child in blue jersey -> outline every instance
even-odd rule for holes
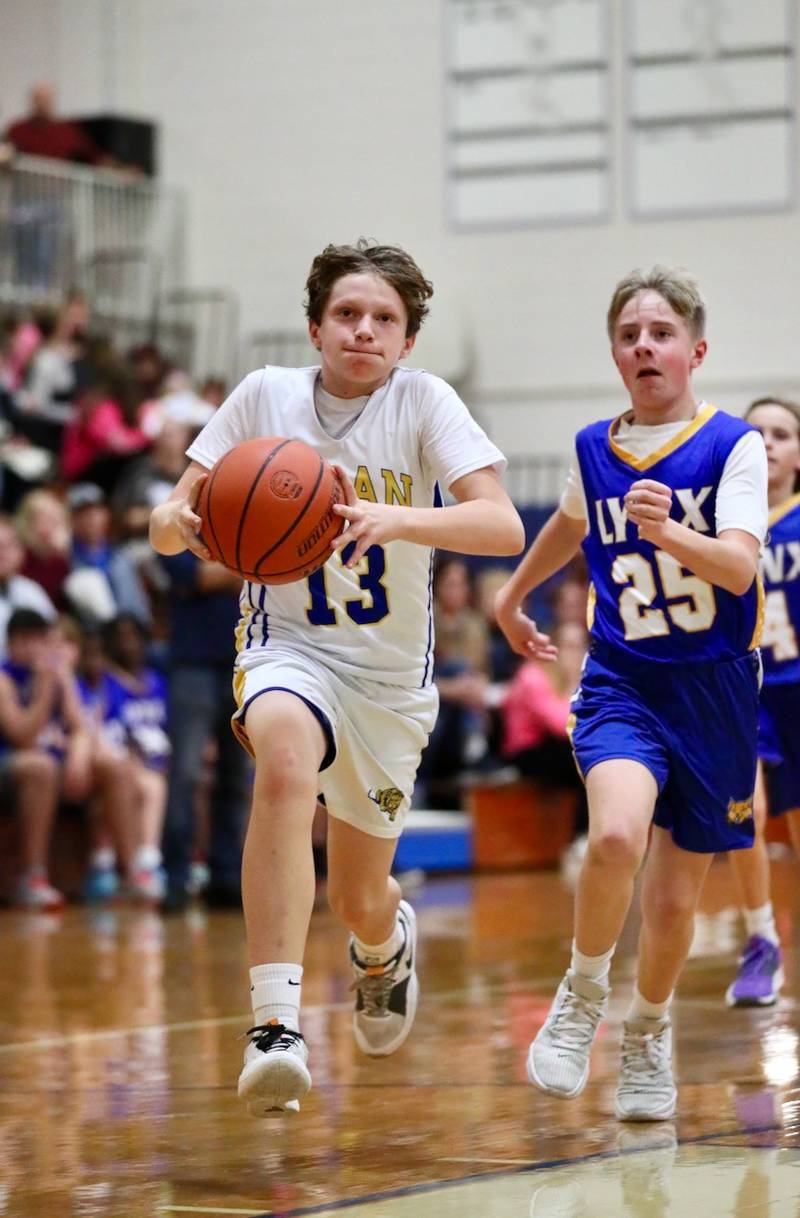
[[[138,618],[131,614],[122,614],[107,626],[108,652],[114,666],[112,674],[126,693],[120,712],[129,751],[133,785],[135,790],[136,838],[132,883],[136,896],[155,902],[163,899],[166,884],[160,846],[167,795],[167,774],[171,749],[167,731],[167,685],[164,675],[146,663],[147,631]]]
[[[800,444],[800,405],[772,397],[755,400],[744,417],[763,434],[768,464],[769,537],[760,563],[765,590],[765,611],[761,645],[764,673],[759,712],[759,764],[754,805],[755,837],[753,851],[730,854],[748,938],[740,960],[738,974],[726,992],[728,1006],[772,1006],[784,981],[782,959],[770,895],[769,864],[764,836],[767,813],[786,816],[794,851],[800,854],[800,684]]]
[[[651,841],[642,880],[642,919],[636,987],[623,1027],[622,1061],[614,1111],[620,1120],[663,1120],[674,1115],[677,1095],[672,1069],[670,1002],[692,940],[696,904],[714,852],[752,846],[759,664],[755,645],[759,628],[758,553],[766,531],[766,457],[760,436],[749,424],[696,400],[691,377],[706,355],[704,303],[694,280],[684,273],[657,267],[647,274],[635,271],[617,285],[607,316],[612,355],[630,397],[630,409],[617,418],[589,425],[576,436],[576,461],[560,504],[497,599],[498,621],[518,654],[553,660],[556,649],[520,608],[527,594],[565,564],[582,544],[592,579],[590,647],[571,713],[573,749],[586,783],[589,808],[589,842],[577,886],[572,960],[546,1020],[529,1050],[528,1077],[539,1088],[558,1097],[576,1097],[587,1082],[591,1044],[608,1005],[610,961],[633,895],[634,880]]]

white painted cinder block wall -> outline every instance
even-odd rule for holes
[[[443,21],[441,0],[78,0],[4,0],[0,6],[0,125],[22,112],[29,83],[44,76],[56,83],[63,113],[114,112],[153,119],[161,125],[161,176],[187,192],[189,204],[188,265],[193,284],[233,288],[241,299],[244,330],[302,325],[302,287],[310,260],[325,243],[364,235],[408,246],[435,284],[434,309],[419,344],[417,362],[454,379],[470,369],[470,400],[507,453],[567,452],[577,426],[621,407],[604,331],[604,312],[614,282],[631,267],[663,260],[688,266],[698,275],[708,300],[710,353],[697,389],[720,405],[736,411],[760,391],[800,391],[799,218],[797,213],[634,224],[625,217],[619,190],[612,220],[601,225],[458,234],[447,227],[444,197]]]

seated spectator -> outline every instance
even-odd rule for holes
[[[32,609],[47,621],[54,621],[57,611],[44,589],[34,581],[19,573],[24,559],[23,546],[12,521],[9,517],[0,515],[0,659],[5,658],[7,624],[13,612],[18,609]]]
[[[125,537],[146,537],[151,510],[168,497],[187,465],[186,449],[190,442],[190,430],[184,425],[166,418],[154,437],[151,449],[135,460],[124,470],[112,494],[112,507]]]
[[[58,805],[62,773],[67,774],[65,762],[70,734],[74,741],[81,724],[72,678],[58,650],[52,646],[51,628],[46,619],[32,609],[16,609],[7,624],[7,658],[0,666],[0,779],[5,797],[11,791],[20,822],[23,868],[15,896],[19,904],[32,909],[49,910],[61,908],[64,896],[48,882],[48,856],[51,833]]]
[[[95,628],[78,633],[80,650],[77,670],[79,695],[85,721],[90,735],[92,767],[97,795],[90,824],[92,845],[84,891],[84,898],[89,901],[106,899],[116,894],[123,880],[133,895],[138,895],[135,883],[134,860],[136,845],[135,802],[136,794],[123,710],[127,695],[125,688],[111,673],[101,634]]]
[[[65,608],[63,586],[71,568],[69,515],[62,500],[50,490],[38,489],[29,492],[18,505],[15,519],[19,536],[24,546],[24,556],[21,573],[39,584],[45,590],[57,609]]]
[[[65,593],[80,614],[96,622],[106,622],[119,613],[131,613],[144,623],[149,623],[150,607],[139,573],[128,555],[118,549],[110,539],[111,515],[104,492],[96,484],[79,482],[69,490],[67,498],[71,510],[72,544],[72,571],[65,584]],[[95,573],[87,577],[86,572]]]
[[[479,763],[485,757],[487,742],[486,693],[488,685],[488,626],[479,612],[472,607],[472,590],[468,568],[461,558],[446,556],[436,570],[434,578],[434,624],[435,628],[434,677],[440,696],[440,712],[419,768],[415,802],[435,802],[437,807],[458,807],[460,802],[458,779],[465,767]]]
[[[125,689],[127,695],[121,710],[128,746],[132,756],[132,774],[135,791],[134,804],[137,820],[132,883],[136,896],[157,903],[165,897],[166,877],[162,865],[161,841],[167,796],[167,777],[171,748],[167,732],[167,686],[165,676],[146,663],[148,632],[133,615],[120,615],[107,627],[108,653],[113,665],[111,673]]]
[[[210,376],[205,378],[200,388],[199,395],[203,400],[211,404],[215,410],[219,408],[228,396],[227,383],[222,377]]]
[[[517,768],[524,777],[546,788],[575,791],[580,805],[586,804],[583,783],[575,764],[567,729],[571,698],[578,684],[588,641],[587,628],[572,621],[555,626],[552,637],[558,649],[558,659],[551,664],[532,660],[523,662],[508,687],[501,708],[503,721],[502,750],[504,760]]]
[[[61,469],[63,477],[70,483],[80,479],[94,482],[107,492],[114,486],[122,471],[132,458],[150,446],[153,432],[144,429],[138,422],[130,423],[126,418],[122,403],[126,388],[124,380],[109,373],[90,373],[81,388],[76,391],[73,414],[64,427],[61,449]]]
[[[90,312],[87,301],[80,292],[72,292],[59,313],[52,331],[43,330],[45,340],[34,355],[24,390],[20,392],[17,426],[29,441],[56,454],[60,451],[64,428],[73,415],[75,396],[79,389],[79,374],[85,363]]]

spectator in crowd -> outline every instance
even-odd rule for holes
[[[12,521],[9,517],[0,515],[0,660],[6,655],[6,633],[9,620],[13,612],[18,609],[32,609],[48,621],[54,621],[57,611],[44,589],[34,581],[20,574],[24,556],[22,544]]]
[[[170,557],[159,557],[168,578],[169,700],[168,728],[172,751],[163,847],[168,886],[164,909],[175,912],[186,907],[195,834],[194,815],[196,789],[208,736],[216,740],[217,758],[210,801],[208,863],[210,875],[205,897],[209,904],[239,906],[241,853],[250,800],[251,761],[230,730],[230,720],[236,709],[230,680],[231,642],[239,617],[240,578],[218,564],[201,561],[188,550]]]
[[[98,797],[93,802],[90,825],[92,844],[84,890],[85,899],[91,901],[107,899],[117,893],[121,879],[127,881],[129,890],[133,896],[148,896],[137,890],[134,863],[136,840],[135,809],[136,791],[123,711],[127,695],[126,688],[109,672],[109,663],[99,628],[79,630],[78,691],[91,743],[90,768],[92,793]],[[75,635],[67,627],[67,632],[74,642]]]
[[[17,903],[35,910],[57,910],[63,903],[63,896],[48,880],[48,851],[58,804],[62,770],[69,778],[74,768],[65,766],[69,737],[75,740],[82,725],[72,677],[60,651],[53,645],[50,623],[35,610],[22,608],[12,612],[7,625],[8,656],[0,666],[0,789],[5,800],[11,794],[20,819],[22,870],[16,894]]]
[[[577,687],[588,638],[585,626],[572,622],[563,622],[554,628],[552,636],[559,653],[555,662],[547,664],[536,660],[523,661],[509,686],[502,704],[503,730],[502,749],[504,760],[518,768],[523,776],[545,787],[583,792],[583,785],[575,765],[567,731],[571,697]]]
[[[167,794],[167,775],[171,750],[167,730],[167,685],[164,675],[147,664],[148,631],[135,616],[128,614],[115,618],[107,628],[108,653],[113,665],[112,674],[124,688],[127,695],[122,705],[122,718],[132,759],[132,775],[135,792],[134,805],[137,819],[136,844],[133,867],[133,884],[136,895],[156,903],[165,896],[165,876],[162,865],[161,842]]]
[[[164,419],[153,440],[152,447],[124,469],[112,493],[112,508],[125,537],[146,536],[152,508],[166,499],[188,463],[185,453],[190,441],[191,433],[187,426],[169,419]]]
[[[485,756],[487,740],[486,694],[488,685],[488,625],[472,604],[472,588],[468,566],[461,558],[448,555],[443,558],[434,574],[435,680],[440,694],[440,712],[418,770],[415,803],[434,801],[438,807],[458,807],[460,802],[459,775],[466,766],[476,764]]]
[[[114,165],[114,160],[103,152],[79,123],[57,116],[55,89],[49,82],[41,81],[34,84],[30,91],[30,110],[28,114],[12,122],[4,132],[0,151],[6,160],[13,152],[95,165]]]
[[[220,407],[228,395],[227,383],[223,378],[215,376],[209,376],[204,379],[199,392],[199,396],[205,401],[212,405],[215,410]]]
[[[33,443],[56,454],[60,451],[64,428],[73,415],[75,398],[80,389],[81,377],[85,376],[87,343],[90,310],[85,297],[80,292],[71,292],[59,313],[51,332],[42,321],[44,341],[33,357],[25,389],[19,395],[18,429]]]
[[[104,492],[95,483],[77,483],[68,491],[68,502],[71,512],[73,570],[65,585],[66,592],[76,609],[86,617],[101,622],[108,621],[118,613],[130,613],[146,624],[150,621],[150,605],[138,571],[128,555],[113,544],[110,537],[111,514]]]
[[[152,426],[156,420],[151,416],[147,427],[136,418],[129,422],[123,404],[127,398],[128,413],[134,413],[131,397],[132,385],[121,375],[107,372],[90,372],[76,394],[73,414],[64,427],[61,451],[61,471],[66,481],[73,482],[79,479],[93,482],[109,493],[129,461],[150,446],[152,439]]]
[[[10,393],[15,394],[24,383],[28,368],[43,339],[42,327],[39,323],[39,319],[46,326],[46,319],[50,317],[49,311],[39,311],[38,314],[33,312],[12,313],[5,317],[2,326],[2,333],[7,342],[7,362],[0,373],[0,381]]]
[[[15,518],[18,533],[24,547],[24,558],[20,572],[44,588],[54,605],[61,611],[65,606],[64,585],[71,568],[71,540],[69,516],[62,499],[50,490],[40,488],[28,492],[18,506]]]
[[[156,343],[147,342],[131,347],[127,353],[126,361],[135,384],[137,404],[152,402],[159,398],[162,392],[165,380],[170,370],[170,364]]]

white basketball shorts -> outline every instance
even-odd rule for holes
[[[251,666],[237,668],[234,677],[234,691],[238,709],[232,720],[233,730],[244,747],[252,753],[246,729],[247,709],[254,699],[271,690],[287,691],[301,698],[320,722],[329,744],[319,775],[319,791],[324,797],[328,813],[371,835],[383,838],[397,838],[402,831],[422,753],[436,719],[439,698],[436,686],[419,689],[346,678],[321,663],[290,649],[280,648]]]

